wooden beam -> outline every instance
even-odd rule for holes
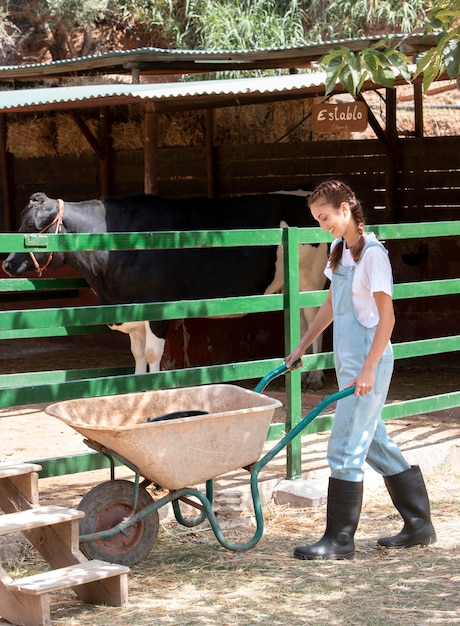
[[[415,119],[414,124],[415,136],[421,138],[424,136],[424,128],[423,105],[423,83],[414,83],[414,109]]]
[[[74,110],[70,109],[69,114],[86,139],[93,150],[100,159],[104,159],[105,157],[103,148],[98,141],[79,113]]]
[[[101,107],[99,114],[100,123],[99,128],[99,138],[100,144],[104,157],[99,159],[100,185],[100,194],[105,196],[110,195],[112,188],[112,177],[111,173],[112,159],[111,122],[110,107]]]
[[[205,113],[206,119],[206,158],[207,180],[207,185],[208,197],[212,198],[216,198],[216,184],[217,178],[215,152],[215,114],[214,109],[206,109]]]
[[[386,134],[388,139],[389,145],[387,156],[387,165],[385,178],[386,180],[386,202],[385,221],[395,221],[396,205],[397,175],[399,167],[399,162],[398,139],[396,117],[396,88],[386,88]]]
[[[144,193],[157,195],[159,190],[158,177],[158,115],[154,110],[152,104],[148,103],[146,107],[144,126],[145,139],[144,144]]]
[[[396,104],[396,88],[386,88],[386,132],[391,144],[396,140],[398,136],[397,131],[397,126],[396,113],[397,109]]]
[[[368,121],[372,129],[376,135],[379,140],[389,149],[389,141],[385,131],[381,126],[361,92],[356,96],[356,100],[363,102],[367,106],[368,114]]]
[[[0,165],[2,173],[2,184],[4,212],[4,227],[6,231],[11,231],[13,228],[13,221],[11,195],[10,164],[10,157],[7,150],[7,117],[5,113],[0,113]]]

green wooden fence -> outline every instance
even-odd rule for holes
[[[289,228],[285,229],[143,233],[78,234],[0,234],[0,255],[9,252],[142,249],[215,246],[220,247],[284,244],[285,293],[259,296],[143,304],[67,307],[0,311],[0,339],[62,336],[100,331],[106,324],[128,320],[175,319],[285,310],[285,354],[297,344],[300,332],[299,307],[320,306],[325,297],[325,291],[299,293],[298,250],[299,243],[317,243],[329,240],[329,235],[317,228]],[[32,403],[50,403],[67,399],[101,396],[148,390],[262,378],[266,373],[282,364],[283,358],[279,358],[167,371],[134,376],[119,368],[46,371],[0,375],[0,407],[17,406]],[[455,236],[460,235],[460,220],[435,223],[407,224],[390,224],[367,227],[382,240]],[[460,391],[388,405],[384,409],[384,420],[460,406]],[[393,298],[398,299],[442,296],[460,293],[460,278],[396,284]],[[395,359],[400,359],[457,351],[460,346],[460,335],[394,344]],[[107,467],[107,460],[99,454],[87,454],[44,460],[41,476],[53,476]],[[44,290],[76,289],[87,285],[82,279],[0,279],[0,293],[31,293]],[[275,424],[270,428],[268,439],[275,440],[301,420],[301,382],[300,369],[286,375],[286,400],[287,424]],[[298,436],[288,447],[286,475],[290,478],[301,476],[301,440]],[[328,369],[333,367],[333,353],[304,356],[303,370]],[[303,433],[305,434],[330,428],[333,415],[319,416]]]

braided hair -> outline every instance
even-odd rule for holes
[[[350,248],[353,259],[358,262],[365,243],[364,236],[364,231],[365,223],[362,206],[349,186],[340,181],[335,180],[331,180],[320,183],[314,190],[308,200],[310,208],[315,201],[321,204],[330,204],[334,209],[339,210],[342,202],[348,203],[351,213],[353,219],[357,225],[359,234],[359,238],[355,245]],[[343,251],[344,240],[342,239],[334,248],[330,256],[330,266],[333,271],[338,267]]]

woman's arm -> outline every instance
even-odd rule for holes
[[[332,296],[332,286],[328,290],[327,298],[319,309],[313,321],[295,349],[285,359],[286,365],[290,368],[294,362],[300,359],[304,354],[308,348],[313,342],[333,321]],[[300,362],[293,370],[301,366]]]
[[[395,320],[392,297],[390,295],[382,291],[373,294],[379,314],[379,320],[372,345],[361,370],[354,380],[349,385],[356,384],[356,388],[355,395],[364,395],[373,389],[375,382],[375,369],[391,337],[394,326]]]

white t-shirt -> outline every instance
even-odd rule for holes
[[[341,262],[342,266],[355,266],[352,288],[352,299],[355,316],[361,324],[368,328],[378,325],[379,317],[378,311],[373,294],[380,291],[384,292],[391,296],[393,292],[393,278],[391,265],[387,253],[378,246],[372,246],[365,251],[358,265],[353,259],[350,251],[344,244]],[[333,275],[328,261],[324,274],[331,280]],[[375,233],[365,233],[366,240],[375,239]],[[340,240],[335,239],[331,246],[331,251]]]

